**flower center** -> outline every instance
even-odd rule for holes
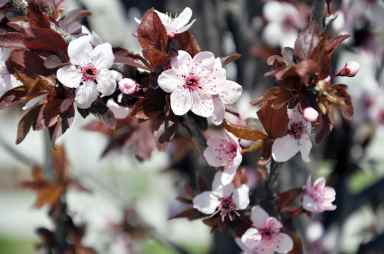
[[[259,231],[262,237],[262,240],[266,242],[267,243],[272,243],[275,236],[275,235],[280,232],[278,232],[272,228],[270,227],[265,227],[267,228],[259,229]]]
[[[87,81],[91,80],[94,81],[96,80],[97,70],[92,64],[89,64],[82,67],[81,68],[81,72],[83,76],[83,78],[82,76],[83,81]]]
[[[190,91],[196,90],[200,88],[199,82],[199,78],[195,75],[189,75],[189,76],[185,78],[185,82],[184,87],[187,89],[192,90]]]
[[[224,221],[227,216],[231,222],[233,220],[233,216],[239,216],[239,214],[236,210],[236,206],[233,201],[231,196],[223,198],[220,200],[221,202],[219,206],[219,210],[222,221]]]
[[[300,139],[302,135],[304,132],[304,126],[303,122],[295,122],[291,124],[288,130],[288,134],[292,136],[296,139]]]

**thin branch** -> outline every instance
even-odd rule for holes
[[[11,145],[0,136],[0,146],[4,148],[4,150],[10,154],[12,156],[18,161],[22,163],[26,166],[31,168],[35,167],[39,165],[39,163],[29,157],[18,151]]]
[[[315,0],[313,1],[312,12],[312,21],[318,24],[322,30],[324,27],[324,16],[325,4],[325,0]]]

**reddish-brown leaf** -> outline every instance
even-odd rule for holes
[[[270,104],[266,104],[262,108],[261,107],[257,113],[258,117],[262,124],[265,130],[270,138],[277,138],[285,135],[285,134],[287,130],[288,122],[287,107],[282,107],[278,109],[274,109]]]
[[[23,113],[21,118],[18,124],[17,131],[17,133],[16,144],[20,144],[23,141],[30,130],[34,125],[36,121],[38,115],[41,109],[41,106],[37,106]]]
[[[224,128],[233,134],[237,137],[241,139],[244,139],[253,141],[257,141],[265,139],[268,137],[263,131],[254,129],[251,129],[244,126],[242,126],[231,124],[226,121],[224,123]]]

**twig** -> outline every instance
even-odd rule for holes
[[[27,156],[18,151],[11,145],[0,136],[0,146],[2,147],[12,156],[18,161],[29,167],[33,168],[39,165],[39,163]]]

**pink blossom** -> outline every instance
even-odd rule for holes
[[[242,159],[241,148],[239,144],[239,140],[234,136],[230,133],[224,130],[223,132],[217,133],[211,133],[207,141],[208,146],[204,152],[203,155],[206,160],[210,166],[215,167],[224,167],[220,178],[222,184],[229,184],[233,179],[239,166],[240,166]]]
[[[252,207],[251,218],[253,226],[246,231],[237,242],[241,248],[245,251],[246,254],[272,254],[276,252],[279,253],[287,253],[292,250],[293,246],[293,241],[289,235],[281,232],[283,226],[280,221],[273,217],[269,216],[265,210],[259,206]]]
[[[167,14],[160,12],[156,10],[156,13],[159,17],[167,32],[168,36],[172,37],[176,35],[177,34],[185,32],[190,29],[196,20],[194,19],[190,21],[192,17],[192,9],[188,7],[187,7],[176,17],[172,17]]]
[[[216,173],[216,174],[212,184],[212,191],[206,191],[196,196],[193,200],[193,207],[202,213],[209,215],[213,215],[220,214],[221,218],[224,221],[227,217],[229,220],[233,220],[234,216],[239,216],[238,210],[243,210],[247,208],[249,204],[249,187],[245,184],[243,184],[236,189],[233,184],[222,185],[221,180],[221,172]]]
[[[313,184],[310,177],[309,177],[305,186],[304,187],[304,192],[302,200],[302,205],[304,209],[310,212],[315,213],[320,213],[326,211],[331,211],[336,209],[336,206],[331,203],[335,200],[336,193],[334,189],[326,186],[326,182],[324,178],[319,178]]]
[[[133,80],[129,78],[123,78],[123,79],[119,81],[119,90],[124,94],[128,95],[132,94],[137,91],[138,85],[135,80]]]
[[[57,78],[64,86],[76,89],[76,95],[75,100],[79,108],[89,108],[96,99],[100,96],[108,96],[115,92],[116,84],[122,77],[120,73],[110,69],[114,62],[114,55],[112,51],[112,47],[109,43],[105,43],[98,45],[95,48],[91,43],[92,37],[87,35],[73,40],[69,44],[68,49],[68,53],[70,60],[70,64],[60,68],[57,72]]]
[[[308,107],[303,110],[303,115],[306,120],[311,122],[315,122],[318,118],[319,114],[318,111],[311,107]]]
[[[298,34],[298,29],[302,27],[304,22],[295,6],[289,3],[276,1],[269,1],[264,5],[263,14],[268,23],[265,28],[263,33],[263,37],[266,42],[272,46],[293,47],[293,46]]]
[[[183,115],[190,111],[197,115],[204,117],[211,117],[215,116],[215,123],[219,123],[223,120],[224,114],[223,110],[224,105],[233,104],[238,100],[241,94],[242,90],[241,86],[235,82],[226,80],[226,72],[221,63],[220,59],[215,57],[213,53],[204,51],[197,54],[192,58],[188,52],[179,49],[177,56],[172,59],[171,64],[171,68],[162,72],[158,79],[159,87],[166,92],[171,94],[170,99],[171,109],[175,115]]]
[[[278,162],[282,162],[286,161],[290,159],[299,152],[300,152],[303,160],[307,162],[310,160],[309,155],[312,145],[310,138],[311,128],[311,123],[306,119],[302,113],[298,105],[292,109],[288,109],[288,116],[289,120],[288,127],[288,134],[275,140],[272,146],[272,155],[274,160]]]
[[[353,77],[359,72],[360,68],[360,64],[358,62],[352,61],[348,61],[350,62],[345,63],[343,67],[337,72],[337,76],[340,76]]]

